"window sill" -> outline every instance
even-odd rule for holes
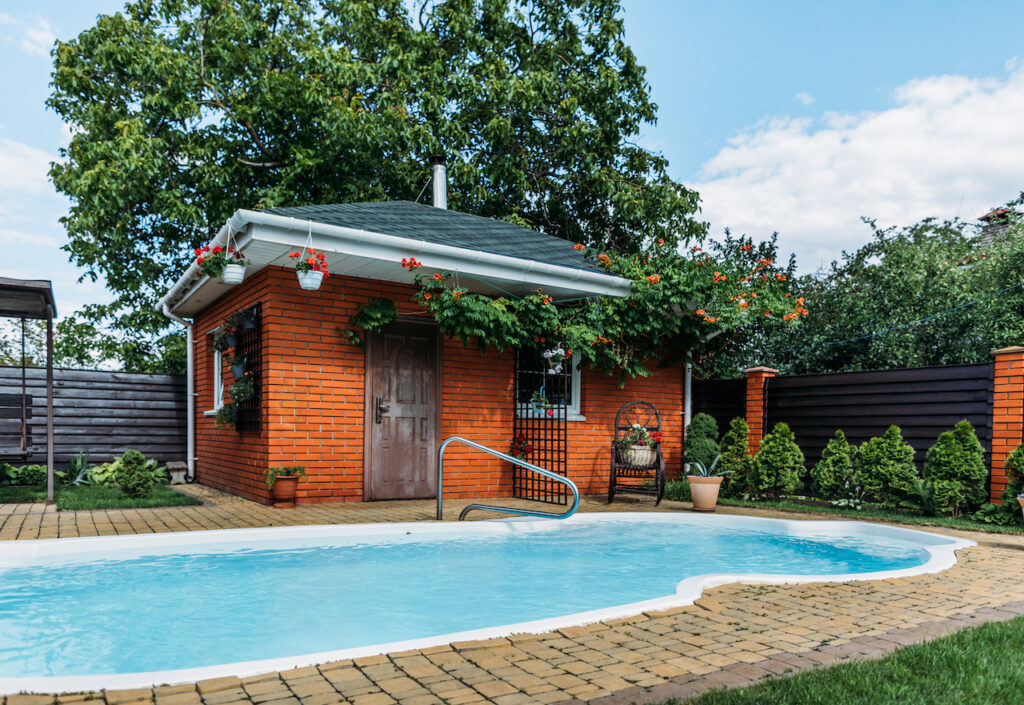
[[[220,409],[216,409],[212,410],[204,411],[203,414],[206,417],[212,417],[216,415],[219,410]]]
[[[554,416],[550,417],[544,414],[527,413],[527,414],[516,413],[517,418],[537,419],[544,420],[542,419],[554,418]],[[576,422],[586,422],[588,418],[581,414],[575,413],[570,413],[565,416],[567,421]]]

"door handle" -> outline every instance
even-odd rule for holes
[[[375,423],[380,424],[382,423],[383,414],[389,410],[391,406],[382,404],[383,400],[381,396],[377,396],[375,399]]]

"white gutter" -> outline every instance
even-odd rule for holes
[[[194,261],[182,276],[157,304],[156,309],[169,319],[183,325],[186,331],[186,384],[187,406],[187,477],[194,482],[196,469],[195,430],[196,396],[195,386],[194,339],[193,324],[177,315],[172,311],[170,302],[173,295],[200,271],[198,266]],[[226,243],[230,227],[226,224],[217,233],[210,244],[212,246],[222,240]]]

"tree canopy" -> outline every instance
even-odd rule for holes
[[[661,239],[670,245],[701,241],[707,228],[695,218],[699,197],[668,176],[666,159],[636,145],[641,128],[657,119],[643,69],[626,43],[618,0],[423,0],[411,8],[402,0],[137,0],[56,48],[50,106],[71,127],[74,137],[50,172],[56,188],[72,200],[65,224],[71,259],[94,277],[103,277],[116,298],[111,304],[91,306],[78,326],[103,326],[114,335],[107,347],[130,369],[168,369],[181,360],[179,336],[159,336],[168,324],[151,307],[188,263],[193,248],[206,242],[235,209],[391,199],[417,200],[426,183],[428,157],[440,153],[447,157],[452,209],[514,222],[607,252],[635,253]]]
[[[776,367],[786,374],[819,373],[990,361],[990,350],[1024,342],[1024,275],[1024,224],[1019,213],[1023,196],[1007,204],[1006,225],[994,236],[971,223],[927,219],[906,227],[879,228],[872,220],[865,221],[872,231],[872,241],[854,252],[846,252],[825,271],[799,277],[792,287],[814,302],[814,315],[796,328],[769,328],[736,342],[718,357],[716,373],[733,377],[738,369],[758,364]]]

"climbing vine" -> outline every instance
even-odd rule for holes
[[[727,236],[724,241],[711,243],[706,250],[696,245],[682,252],[660,240],[642,253],[618,256],[584,249],[584,256],[608,273],[631,281],[631,293],[624,297],[601,297],[560,301],[540,290],[522,298],[494,297],[467,291],[451,273],[415,274],[413,279],[419,287],[413,298],[434,317],[444,335],[481,347],[547,349],[560,344],[579,353],[588,365],[624,379],[650,375],[647,365],[653,361],[670,364],[690,355],[697,357],[708,353],[710,341],[723,333],[742,334],[745,327],[796,326],[808,312],[804,298],[789,290],[795,267],[792,258],[785,267],[778,264],[775,240],[755,244],[750,238]],[[377,331],[379,320],[366,315],[361,322],[363,328]],[[402,265],[413,273],[423,265],[414,258],[405,258]]]

